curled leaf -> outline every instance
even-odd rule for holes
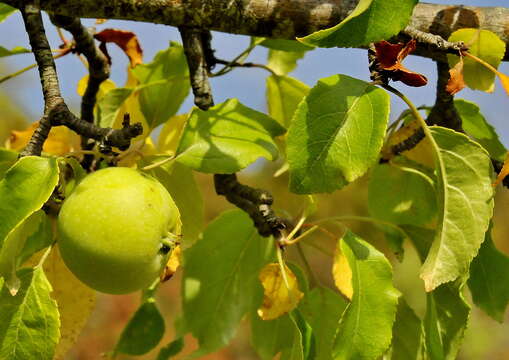
[[[449,71],[450,77],[446,86],[446,90],[449,94],[453,95],[457,93],[463,89],[466,85],[464,81],[463,72],[463,58],[461,57],[459,62],[453,67]]]
[[[409,86],[418,87],[423,86],[427,84],[427,79],[424,75],[411,71],[403,66],[402,63],[403,59],[416,48],[416,44],[415,40],[409,41],[406,45],[400,44],[392,44],[384,40],[375,44],[376,55],[379,65],[380,70],[384,71],[387,76],[394,81],[401,81]]]
[[[101,42],[101,49],[106,49],[104,44],[110,42],[114,43],[120,47],[126,54],[130,60],[131,67],[134,67],[139,64],[143,63],[142,56],[143,58],[143,52],[139,43],[137,36],[133,32],[116,29],[105,29],[100,32],[95,34],[94,37]]]
[[[272,263],[266,265],[261,271],[259,275],[260,280],[264,289],[264,297],[262,306],[258,310],[258,315],[264,320],[270,320],[275,319],[297,307],[297,305],[303,296],[303,293],[299,290],[297,278],[289,268],[285,265],[285,274],[282,273],[279,263]],[[284,276],[286,276],[287,284]]]
[[[160,277],[160,281],[163,282],[167,281],[172,278],[181,264],[182,253],[180,244],[179,246],[178,244],[172,251],[169,259],[167,263],[163,272]]]

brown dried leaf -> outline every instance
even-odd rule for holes
[[[449,94],[453,95],[457,93],[463,89],[466,85],[464,81],[463,74],[463,57],[461,57],[459,62],[455,66],[449,70],[450,77],[447,85],[446,90]]]
[[[292,271],[285,265],[285,271],[288,284],[285,283],[281,268],[278,263],[272,263],[266,265],[261,271],[259,275],[260,280],[264,289],[264,297],[262,306],[258,310],[258,315],[264,320],[270,320],[275,319],[295,309],[304,294],[298,289],[298,281]]]
[[[375,44],[376,56],[381,70],[385,71],[393,81],[401,81],[409,86],[418,87],[423,86],[427,84],[427,79],[424,75],[411,71],[403,66],[402,63],[403,59],[416,48],[416,44],[415,40],[409,41],[406,45],[400,44],[392,44],[384,40]]]
[[[133,32],[116,29],[105,29],[100,32],[94,35],[95,38],[103,43],[107,43],[112,42],[119,46],[126,54],[129,58],[131,67],[135,67],[137,65],[143,63],[142,56],[143,58],[143,52],[138,41],[137,36]]]

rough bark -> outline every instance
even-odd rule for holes
[[[88,0],[40,0],[40,8],[48,12],[75,17],[121,19],[140,21],[177,26],[186,26],[231,33],[287,39],[293,39],[336,24],[346,17],[355,6],[357,0],[112,0],[108,1]],[[456,29],[469,27],[486,29],[495,33],[509,46],[509,8],[456,6],[419,3],[414,10],[413,16],[409,25],[419,30],[439,35],[446,39]],[[7,4],[19,8],[24,4],[24,0],[3,0]],[[428,56],[432,55],[424,50],[417,54]],[[509,49],[506,53],[505,60],[509,60]]]

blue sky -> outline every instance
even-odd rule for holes
[[[318,79],[339,73],[369,81],[366,51],[355,49],[318,49],[308,53],[299,63],[298,67],[291,75],[312,86]],[[234,96],[246,105],[261,111],[266,111],[265,88],[265,78],[269,75],[263,69],[237,69],[225,76],[211,79],[216,104]],[[118,28],[132,31],[136,33],[143,49],[145,62],[150,62],[156,52],[166,48],[170,41],[181,41],[178,32],[174,27],[146,23],[110,20],[96,28]],[[478,103],[487,120],[497,129],[504,145],[509,146],[509,129],[507,115],[509,111],[509,99],[497,82],[495,92],[491,94],[465,89],[456,96]],[[0,85],[0,91],[9,94],[15,101],[23,106],[27,115],[34,120],[38,120],[43,108],[43,100],[38,77],[36,70],[32,70]],[[429,84],[421,88],[410,88],[394,83],[401,90],[417,105],[433,103],[436,78],[434,63],[430,60],[410,55],[405,61],[406,67],[424,74],[428,77]],[[76,92],[77,81],[86,74],[86,70],[77,57],[70,55],[56,61],[63,95],[72,109],[79,109],[79,98]],[[0,25],[0,45],[9,48],[16,46],[29,47],[20,14],[16,13]],[[225,59],[231,59],[245,48],[249,41],[248,37],[214,32],[213,46],[218,57]],[[0,59],[0,77],[31,64],[35,61],[30,53]],[[111,77],[119,86],[125,82],[127,59],[123,53],[114,46],[108,46],[114,61]],[[459,4],[481,6],[509,6],[509,2],[505,0],[467,0],[463,1],[432,1],[443,4]],[[45,15],[47,33],[52,47],[56,48],[60,42],[54,29]],[[266,61],[267,49],[261,48],[255,50],[248,60],[261,63]],[[391,117],[396,118],[405,107],[399,99],[393,99]],[[188,98],[183,105],[180,112],[187,112],[192,106],[192,99]],[[499,69],[509,75],[509,63],[503,63]],[[87,26],[94,26],[94,20],[83,20]]]

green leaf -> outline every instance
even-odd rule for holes
[[[150,64],[142,64],[135,67],[132,71],[134,75],[140,83],[139,98],[141,110],[151,129],[167,121],[172,116],[176,114],[182,103],[189,94],[190,87],[187,62],[184,53],[183,47],[179,44],[175,42],[170,42],[169,48],[163,51],[158,52]]]
[[[183,242],[184,246],[189,246],[197,240],[204,227],[204,207],[203,200],[200,189],[195,180],[192,170],[179,163],[175,163],[171,166],[161,166],[152,170],[152,175],[158,179],[168,191],[172,197],[180,212],[183,229]]]
[[[175,340],[174,340],[165,346],[160,350],[156,360],[167,360],[176,355],[182,351],[184,347],[184,340],[183,338],[179,338]]]
[[[398,307],[396,315],[396,319],[394,323],[393,330],[392,349],[391,360],[423,360],[423,341],[424,339],[423,326],[422,322],[408,305],[404,299],[400,298],[398,303]]]
[[[261,269],[273,256],[273,244],[271,240],[260,237],[253,225],[248,215],[241,211],[227,211],[211,223],[205,230],[202,238],[190,248],[184,252],[184,270],[182,287],[184,320],[186,329],[192,332],[193,336],[198,339],[200,346],[197,356],[214,351],[226,345],[233,336],[240,321],[245,314],[256,310],[261,303],[263,295],[262,287],[258,279],[258,274]]]
[[[470,270],[470,276],[468,280],[468,284],[474,303],[490,316],[494,319],[501,323],[504,321],[504,315],[509,299],[509,257],[497,249],[491,237],[490,230],[486,231],[486,238],[481,247],[478,254],[471,263]]]
[[[0,23],[1,23],[12,14],[18,10],[4,3],[1,3],[0,1]]]
[[[343,359],[379,359],[390,345],[392,336],[392,328],[395,320],[398,301],[400,294],[392,285],[392,272],[391,265],[381,252],[348,230],[339,243],[341,252],[346,258],[352,273],[353,296],[340,321],[333,347],[333,356],[334,360]]]
[[[97,103],[98,120],[98,125],[102,127],[113,127],[113,125],[123,104],[131,94],[134,90],[131,88],[114,88],[106,93]]]
[[[120,352],[131,355],[141,355],[148,352],[158,345],[164,334],[165,330],[164,320],[156,306],[154,298],[150,298],[141,305],[125,327],[115,348],[114,353]]]
[[[303,357],[305,359],[316,359],[316,340],[314,332],[310,325],[297,308],[289,314],[292,320],[299,330],[301,341]]]
[[[5,238],[17,227],[34,212],[42,207],[43,204],[47,201],[58,182],[58,168],[56,159],[31,156],[20,158],[6,173],[0,184],[0,219],[0,249],[3,244]]]
[[[316,344],[316,353],[315,360],[330,360],[334,338],[339,320],[348,303],[341,296],[327,288],[319,287],[313,289],[310,293],[306,294],[299,305],[299,308],[303,316],[312,328],[315,336]]]
[[[26,53],[30,53],[30,50],[27,49],[20,46],[17,46],[15,47],[10,50],[4,47],[0,46],[0,58],[14,55]],[[1,3],[0,6],[1,8]]]
[[[284,134],[285,129],[274,120],[263,113],[253,110],[243,105],[236,99],[230,99],[205,111],[195,108],[191,114],[184,129],[177,152],[177,161],[198,171],[209,173],[234,173],[246,167],[261,157],[274,161],[278,155],[278,149],[272,138]]]
[[[18,257],[19,257],[28,237],[35,233],[39,226],[43,218],[44,214],[40,209],[32,214],[18,226],[5,238],[3,246],[0,251],[0,274],[5,280],[4,286],[6,286],[10,291],[12,295],[16,294],[20,285],[20,280],[17,278],[16,273],[18,269],[19,261]]]
[[[364,174],[377,160],[381,149],[389,115],[390,98],[387,92],[366,82],[343,75],[335,75],[320,80],[300,104],[295,113],[289,129],[287,141],[287,154],[290,167],[290,190],[295,193],[304,194],[322,192],[331,192],[344,186]]]
[[[263,46],[272,50],[282,51],[289,52],[305,52],[314,49],[314,46],[307,45],[295,40],[275,39],[270,39],[266,38],[259,45]]]
[[[434,240],[428,255],[421,269],[421,277],[425,283],[426,291],[430,291],[443,283],[454,280],[468,271],[470,263],[477,253],[489,224],[493,211],[492,165],[489,156],[480,145],[472,141],[465,135],[446,128],[432,127],[431,131],[439,150],[438,158],[436,190],[439,215]]]
[[[56,302],[50,297],[51,287],[42,269],[38,267],[34,269],[22,269],[17,274],[21,282],[21,287],[16,296],[12,296],[4,285],[0,293],[0,359],[19,360],[33,359],[44,360],[52,360],[56,345],[60,336],[59,329],[60,324],[58,311]]]
[[[256,312],[253,312],[251,318],[251,339],[252,345],[262,360],[272,360],[277,354],[281,353],[280,359],[304,360],[304,351],[302,347],[302,336],[299,329],[296,324],[291,318],[288,313],[274,320],[263,320],[258,316]]]
[[[440,360],[444,359],[451,360],[456,359],[468,322],[469,317],[470,307],[461,294],[462,285],[453,283],[451,284],[444,284],[437,288],[427,296],[427,308],[424,323],[426,342],[427,358],[431,360]]]
[[[51,245],[54,240],[53,235],[53,231],[51,221],[49,217],[42,213],[42,218],[38,227],[36,231],[31,235],[27,238],[21,251],[18,256],[18,261],[17,266],[19,267],[33,255],[39,251]]]
[[[271,69],[278,75],[285,75],[289,73],[295,69],[297,65],[297,61],[301,59],[305,56],[306,51],[292,51],[294,52],[274,50],[270,49],[268,55],[268,59],[267,66]]]
[[[417,169],[407,166],[394,166],[387,164],[381,164],[373,168],[369,184],[368,201],[369,212],[375,217],[379,219],[397,224],[407,224],[419,226],[427,224],[436,216],[437,210],[436,200],[433,181],[429,176]]]
[[[2,179],[6,171],[17,161],[18,157],[19,154],[16,152],[11,150],[0,148],[0,180]]]
[[[385,39],[388,39],[402,30],[408,23],[414,7],[419,0],[360,0],[354,10],[340,23],[333,27],[315,32],[298,40],[308,45],[323,47],[357,47]]]
[[[488,30],[484,30],[471,28],[466,28],[457,30],[451,34],[448,40],[452,42],[462,41],[469,46],[469,53],[473,54],[496,68],[498,67],[505,54],[505,43],[494,33]],[[463,75],[466,85],[472,89],[490,92],[494,91],[494,86],[495,74],[483,65],[468,57],[464,57]],[[452,68],[459,60],[459,57],[455,55],[448,55],[449,64]]]
[[[402,225],[401,228],[408,236],[408,237],[414,246],[421,261],[424,262],[434,239],[435,235],[435,231],[432,229],[425,228],[409,225]]]
[[[289,126],[292,118],[298,105],[301,101],[309,92],[309,87],[295,78],[284,76],[273,76],[268,77],[266,83],[267,89],[266,93],[269,115],[285,127]]]
[[[493,158],[503,162],[505,159],[507,151],[504,145],[500,141],[498,135],[493,127],[489,124],[481,113],[479,108],[475,103],[462,99],[456,99],[454,102],[455,107],[461,117],[463,130],[472,137],[489,152],[490,156]]]

